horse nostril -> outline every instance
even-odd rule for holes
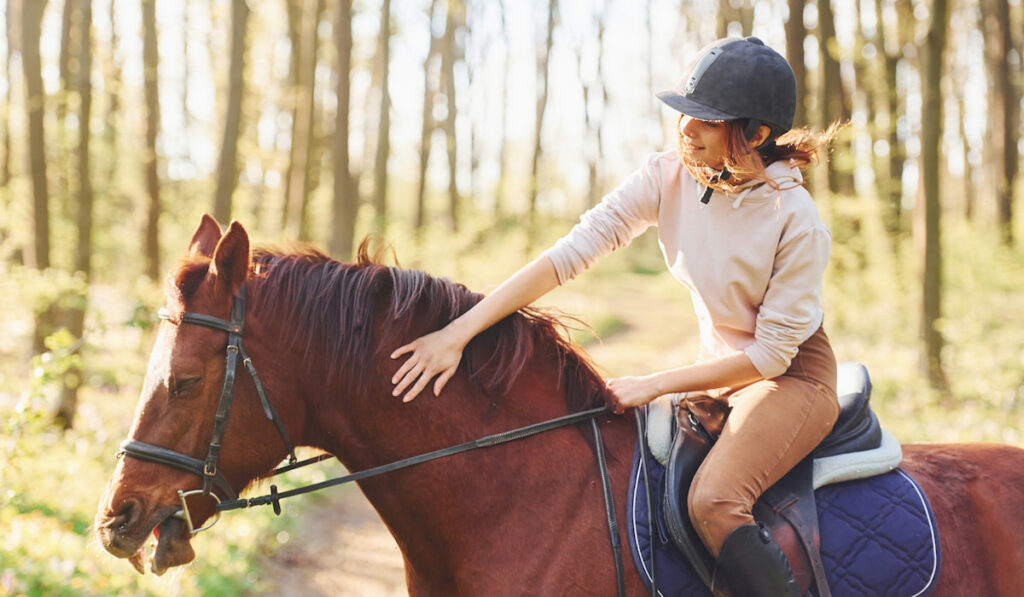
[[[127,500],[121,507],[111,518],[109,525],[117,534],[123,534],[130,530],[133,525],[137,521],[139,509],[134,500]]]

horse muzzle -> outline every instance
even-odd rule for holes
[[[171,567],[186,564],[194,559],[194,552],[189,542],[193,534],[191,521],[183,520],[182,509],[177,505],[160,506],[147,515],[142,500],[128,497],[117,509],[98,516],[94,526],[96,535],[104,549],[116,557],[128,559],[140,574],[144,574],[147,567],[158,576]]]

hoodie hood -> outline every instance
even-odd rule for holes
[[[789,162],[775,161],[766,168],[767,177],[773,181],[779,188],[778,190],[761,180],[752,180],[742,184],[736,190],[729,192],[715,191],[723,195],[731,201],[733,208],[738,209],[744,202],[754,202],[759,203],[771,200],[777,199],[779,192],[791,189],[800,186],[803,181],[802,173]]]

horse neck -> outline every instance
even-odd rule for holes
[[[459,454],[359,482],[364,492],[394,534],[413,571],[431,585],[433,576],[458,576],[457,570],[488,554],[497,558],[492,530],[500,526],[502,532],[526,542],[530,536],[549,536],[552,527],[578,517],[583,527],[601,530],[603,511],[590,428],[584,424],[551,431],[503,445]],[[557,363],[531,362],[507,396],[502,396],[495,406],[474,387],[461,369],[439,397],[422,395],[407,405],[390,395],[390,372],[365,400],[355,400],[343,415],[359,421],[348,429],[352,436],[332,435],[338,442],[330,448],[352,470],[358,470],[568,414],[563,390],[558,389]],[[617,417],[603,423],[604,441],[610,456],[610,472],[620,495],[624,495],[631,457],[632,428],[627,419]],[[394,365],[383,361],[378,367],[389,373]],[[593,541],[607,540],[606,530],[593,537]]]

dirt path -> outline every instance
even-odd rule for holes
[[[253,596],[273,596],[390,597],[407,595],[401,554],[392,537],[362,493],[353,487],[328,497],[302,514],[302,520],[287,544],[263,560],[261,578],[274,587]]]

